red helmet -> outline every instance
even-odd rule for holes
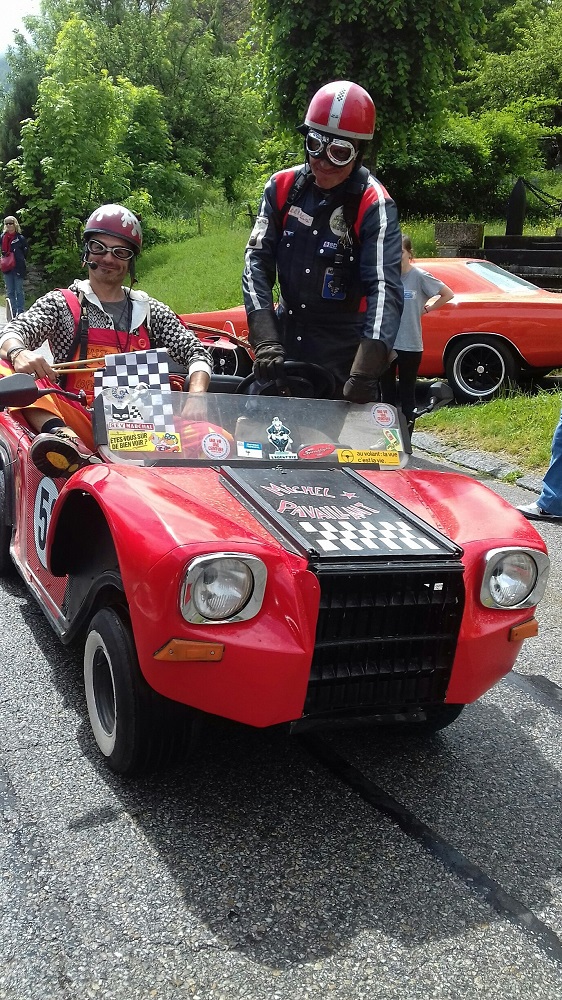
[[[350,81],[334,81],[320,88],[312,98],[305,117],[305,126],[338,136],[366,141],[371,139],[375,131],[376,109],[370,95],[360,86]]]
[[[142,231],[139,219],[128,209],[120,205],[108,204],[99,207],[90,216],[85,226],[84,235],[85,239],[96,233],[122,238],[132,246],[136,254],[140,252],[142,245]]]

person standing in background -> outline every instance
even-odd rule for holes
[[[404,291],[404,307],[399,328],[394,345],[396,357],[380,378],[382,401],[395,406],[398,401],[406,419],[410,433],[413,429],[415,417],[415,394],[416,380],[423,353],[422,326],[421,320],[423,315],[440,308],[452,299],[454,295],[452,289],[426,271],[414,266],[412,244],[409,236],[403,235],[401,268]],[[397,370],[399,379],[398,390],[396,382]]]
[[[26,258],[28,250],[28,243],[22,233],[18,220],[13,216],[7,216],[4,221],[1,245],[1,255],[5,261],[12,253],[14,257],[14,265],[8,270],[2,270],[6,288],[6,293],[10,304],[13,318],[24,311],[25,305],[23,282],[27,272],[26,265]]]

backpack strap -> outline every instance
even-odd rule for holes
[[[284,225],[290,208],[297,199],[313,181],[313,175],[307,164],[297,170],[291,169],[281,172],[276,179],[276,189],[278,204],[278,209],[282,225]]]

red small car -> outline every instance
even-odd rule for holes
[[[423,317],[424,352],[419,373],[421,377],[446,377],[458,402],[486,401],[516,385],[525,387],[532,378],[539,378],[562,366],[562,295],[542,289],[486,260],[457,258],[428,258],[415,260],[415,264],[431,273],[455,291],[455,297],[444,307]],[[247,322],[244,307],[236,307],[229,310],[189,315],[183,318],[225,330],[247,340]],[[234,369],[237,356],[226,349],[217,355],[217,364]]]
[[[62,643],[79,640],[84,651],[85,693],[93,735],[105,760],[114,770],[127,775],[163,761],[186,742],[196,712],[210,713],[262,728],[284,724],[292,731],[360,723],[410,723],[431,731],[446,726],[512,668],[524,638],[536,634],[535,608],[544,591],[549,563],[543,539],[518,511],[474,479],[451,472],[408,471],[408,433],[396,410],[385,404],[356,405],[329,399],[330,375],[315,366],[286,366],[290,395],[252,395],[252,377],[214,376],[208,397],[194,396],[133,377],[129,354],[125,382],[107,374],[120,357],[109,358],[92,413],[101,463],[82,468],[67,480],[45,479],[28,459],[33,434],[21,409],[42,394],[29,375],[0,378],[0,575],[16,567]]]

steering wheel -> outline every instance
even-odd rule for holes
[[[283,365],[283,379],[262,383],[258,382],[253,372],[244,378],[237,387],[235,391],[242,394],[275,396],[284,395],[283,389],[288,389],[291,396],[302,398],[333,398],[336,384],[334,375],[327,369],[316,364],[297,361],[285,361]]]

